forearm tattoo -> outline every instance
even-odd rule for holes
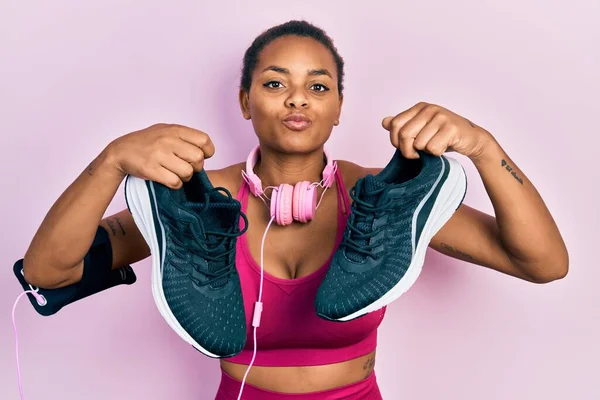
[[[116,236],[117,230],[115,223],[118,224],[119,227],[123,236],[125,236],[126,232],[121,222],[119,217],[113,217],[115,218],[111,218],[107,219],[107,223],[111,230],[113,234],[113,236]]]
[[[466,253],[452,247],[452,246],[445,243],[441,243],[441,247],[442,247],[447,250],[465,258],[470,260],[474,260],[474,257]]]
[[[504,159],[502,159],[501,165],[509,172],[510,172],[513,177],[522,185],[523,184],[523,180],[519,177],[510,165],[508,165],[507,161]]]

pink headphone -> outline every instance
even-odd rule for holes
[[[317,192],[316,188],[321,183],[311,183],[307,181],[302,181],[297,183],[293,186],[289,184],[281,184],[277,188],[273,188],[270,201],[270,216],[275,218],[276,223],[283,226],[291,224],[295,220],[299,222],[305,223],[312,220],[315,214],[317,203]],[[260,152],[260,146],[256,146],[251,152],[248,157],[246,164],[246,173],[248,183],[251,193],[258,197],[264,194],[261,179],[252,171],[258,160]],[[326,149],[324,149],[326,161],[326,165],[322,173],[323,177],[323,187],[327,188],[332,187],[335,165]]]

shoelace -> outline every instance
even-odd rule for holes
[[[182,223],[184,232],[190,233],[202,251],[200,252],[192,248],[191,252],[200,256],[210,262],[218,262],[223,259],[227,260],[230,255],[235,251],[235,247],[231,245],[231,239],[238,237],[245,233],[248,228],[248,221],[247,217],[243,212],[239,211],[236,215],[234,220],[238,222],[240,215],[244,221],[244,229],[237,231],[237,224],[232,225],[227,231],[211,231],[207,230],[202,233],[198,232],[192,223],[188,221],[179,221]],[[204,270],[199,270],[193,262],[191,266],[201,273],[209,277],[206,281],[202,282],[188,274],[190,279],[199,286],[204,286],[213,284],[217,281],[224,278],[226,283],[235,270],[235,260],[232,260],[222,267],[214,271]],[[205,193],[204,207],[199,214],[209,211],[210,201],[210,193]],[[229,200],[233,199],[230,193],[226,188],[218,187],[212,191],[223,191],[228,196]],[[178,244],[183,245],[176,240],[173,240]],[[223,251],[223,247],[228,249]],[[185,270],[180,272],[186,273]],[[202,220],[198,221],[202,224]],[[210,240],[214,238],[218,240]],[[181,255],[174,251],[176,254]]]
[[[374,254],[374,249],[380,245],[380,243],[363,244],[359,241],[368,240],[381,232],[386,226],[379,226],[378,228],[372,229],[373,220],[388,212],[398,212],[398,205],[393,206],[394,201],[388,201],[378,206],[374,204],[377,200],[380,194],[388,188],[387,186],[369,191],[367,196],[373,198],[372,202],[366,201],[361,199],[361,194],[365,191],[364,182],[363,180],[350,190],[350,195],[353,201],[351,208],[351,212],[347,224],[348,229],[342,240],[341,245],[359,254],[364,257],[369,257],[375,260],[380,258]],[[416,194],[414,192],[406,195],[406,201],[409,203]]]
[[[366,223],[369,217],[375,218],[384,212],[388,210],[388,203],[377,206],[369,202],[360,199],[360,194],[364,189],[364,184],[361,183],[351,188],[350,195],[353,201],[351,207],[351,212],[347,224],[348,231],[343,237],[341,245],[346,247],[366,257],[378,258],[372,253],[377,244],[366,245],[358,242],[362,240],[367,240],[379,233],[383,227],[376,228],[370,232],[366,229],[362,230],[357,225]],[[383,187],[372,191],[368,194],[376,198],[382,192],[387,188]]]

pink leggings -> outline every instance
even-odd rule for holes
[[[271,391],[264,389],[245,383],[241,399],[244,400],[334,400],[383,400],[376,380],[375,371],[370,375],[365,379],[351,384],[336,388],[322,391],[298,394],[291,394]],[[221,369],[222,374],[219,388],[214,400],[237,400],[242,383],[231,376]]]

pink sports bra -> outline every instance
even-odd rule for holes
[[[355,320],[344,322],[329,321],[316,316],[314,301],[319,285],[323,280],[334,253],[338,247],[346,227],[347,215],[343,210],[349,210],[350,201],[338,169],[335,174],[338,193],[338,227],[335,247],[327,262],[316,271],[298,279],[282,279],[263,272],[264,277],[262,298],[263,308],[260,325],[257,330],[257,353],[253,365],[264,366],[305,366],[331,364],[356,358],[372,352],[377,346],[377,330],[385,314],[385,307]],[[233,363],[250,364],[254,348],[253,328],[251,322],[254,304],[258,298],[261,275],[261,266],[253,259],[248,247],[246,233],[238,238],[236,249],[236,266],[240,277],[247,323],[247,340],[244,349],[238,355],[224,359]],[[247,183],[243,181],[237,198],[242,204],[243,213],[247,210],[249,190]]]

